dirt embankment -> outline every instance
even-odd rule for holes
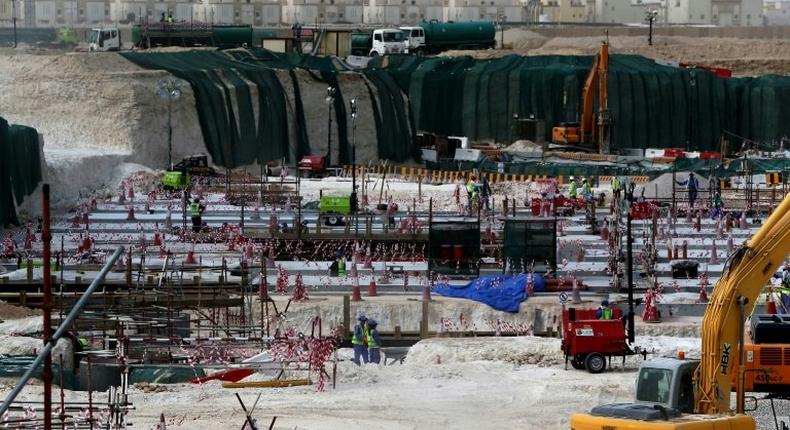
[[[641,55],[649,58],[686,63],[699,64],[732,69],[735,74],[741,76],[790,73],[790,41],[783,39],[744,39],[725,37],[654,36],[654,46],[648,46],[646,29],[644,35],[612,36],[608,38],[611,48],[611,53]],[[597,52],[602,41],[607,39],[602,30],[601,36],[563,37],[548,37],[533,31],[522,29],[510,29],[505,32],[505,49],[478,51],[452,51],[444,55],[469,55],[479,58],[495,58],[510,54],[527,55],[592,55]]]

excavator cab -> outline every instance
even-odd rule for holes
[[[598,430],[610,428],[628,430],[669,429],[717,429],[722,428],[752,430],[756,427],[750,417],[742,416],[730,416],[712,417],[707,421],[702,421],[694,415],[695,398],[693,376],[699,364],[699,360],[683,360],[667,358],[657,358],[645,361],[640,366],[636,386],[636,398],[634,403],[611,404],[594,407],[589,414],[579,414],[572,416],[570,428],[574,430]],[[713,422],[725,423],[730,426],[717,426]]]
[[[623,418],[644,421],[655,421],[666,420],[677,417],[684,413],[692,413],[694,407],[693,374],[700,361],[694,360],[680,360],[664,358],[647,360],[640,365],[636,388],[636,398],[634,403],[614,404],[598,406],[592,409],[591,415],[597,417]],[[574,429],[579,430],[587,427],[572,425]]]
[[[552,129],[552,142],[558,144],[578,144],[581,140],[579,123],[563,123]]]

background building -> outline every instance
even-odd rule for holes
[[[764,21],[766,25],[790,25],[790,1],[780,1],[775,0],[771,1],[766,1],[764,5]]]
[[[247,24],[265,26],[288,25],[298,22],[303,24],[394,25],[406,25],[433,19],[448,21],[489,20],[514,24],[543,22],[625,24],[644,23],[645,11],[652,10],[658,11],[658,24],[670,25],[757,26],[767,24],[777,25],[790,24],[790,1],[764,0],[0,0],[0,24],[10,26],[12,19],[12,5],[16,4],[17,25],[31,27],[56,27],[69,26],[82,28],[100,25],[127,26],[142,19],[157,22],[163,14],[172,14],[177,21],[228,24]]]

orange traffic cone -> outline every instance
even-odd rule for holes
[[[193,241],[192,247],[188,252],[183,264],[196,264],[196,262],[194,254],[195,250],[194,252],[195,245]]]
[[[361,293],[359,285],[354,285],[352,288],[352,296],[351,301],[356,301],[354,302],[362,301]]]
[[[377,296],[377,288],[376,281],[372,279],[369,284],[367,292],[368,297],[369,296]]]

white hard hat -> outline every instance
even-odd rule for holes
[[[576,179],[575,178],[574,176],[570,176],[570,178],[568,178],[572,181]]]

